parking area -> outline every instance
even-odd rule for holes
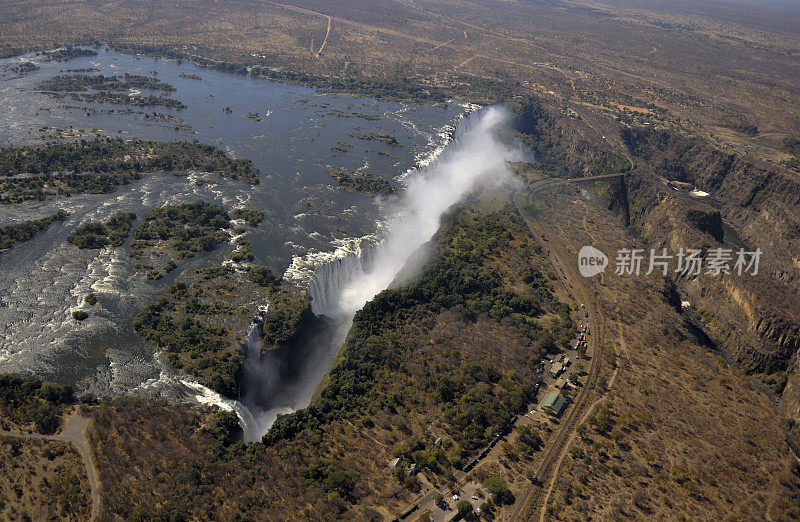
[[[480,506],[488,500],[486,494],[480,484],[468,483],[456,491],[452,491],[441,499],[433,508],[429,508],[433,514],[435,522],[450,521],[458,516],[457,504],[463,501],[468,501],[471,505],[474,512],[480,514],[481,510]]]

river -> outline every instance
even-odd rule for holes
[[[18,371],[74,385],[78,393],[137,395],[178,401],[209,393],[162,361],[159,353],[133,331],[132,320],[140,305],[154,298],[186,271],[222,260],[226,247],[192,259],[160,281],[150,281],[132,266],[127,246],[81,251],[64,242],[70,231],[86,220],[103,220],[119,209],[132,210],[140,216],[155,207],[200,199],[222,205],[228,210],[245,205],[264,211],[266,220],[248,235],[257,263],[267,265],[302,286],[312,279],[316,266],[344,254],[362,238],[378,235],[388,217],[387,203],[366,195],[342,191],[328,175],[329,167],[367,170],[380,177],[402,179],[414,166],[435,157],[448,142],[456,123],[469,108],[455,103],[435,105],[408,104],[321,93],[313,89],[224,73],[170,60],[122,54],[99,48],[97,56],[76,58],[67,62],[48,62],[38,53],[0,60],[0,142],[3,146],[42,143],[57,133],[90,138],[96,136],[178,141],[195,140],[214,145],[234,156],[250,159],[262,173],[258,186],[217,178],[218,184],[197,184],[205,175],[197,172],[185,178],[155,173],[109,194],[96,194],[0,207],[0,227],[47,215],[61,208],[71,213],[67,220],[0,255],[0,372]],[[186,104],[186,109],[151,108],[143,109],[56,99],[36,89],[41,81],[59,74],[76,74],[86,70],[107,75],[127,73],[152,76],[177,88],[170,96]],[[102,294],[104,309],[80,324],[71,319],[71,310],[91,291]],[[401,146],[356,139],[355,134],[382,133],[394,135]],[[31,61],[41,68],[20,76],[8,68],[23,61]],[[352,144],[347,153],[332,150],[340,141]],[[246,116],[257,112],[260,120]]]

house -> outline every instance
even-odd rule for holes
[[[555,416],[560,416],[563,412],[566,406],[566,401],[560,393],[554,391],[547,394],[541,404],[541,408],[545,411]]]

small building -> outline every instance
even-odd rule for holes
[[[562,363],[558,362],[554,362],[556,363],[553,363],[550,369],[550,373],[553,378],[557,378],[561,373],[563,371],[563,367]]]
[[[541,408],[545,411],[555,416],[560,416],[566,407],[566,401],[560,393],[554,391],[547,394],[541,404]]]
[[[388,466],[393,472],[397,467],[400,462],[400,457],[393,459],[389,461]]]
[[[562,363],[562,365],[564,368],[568,367],[571,363],[569,356],[565,357]]]
[[[409,476],[413,476],[419,473],[420,469],[420,466],[416,463],[414,463],[408,467],[407,471],[407,475]]]
[[[559,377],[554,383],[554,387],[559,390],[563,388],[566,383],[565,379],[563,377]]]

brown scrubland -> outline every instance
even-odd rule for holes
[[[734,241],[764,252],[758,277],[615,276],[612,270],[584,282],[603,330],[597,379],[545,481],[531,480],[557,442],[558,422],[536,431],[542,445],[531,445],[510,425],[532,400],[538,362],[573,337],[580,311],[558,284],[558,275],[505,191],[470,200],[452,210],[429,245],[430,259],[422,273],[383,292],[358,313],[340,356],[309,408],[280,418],[261,444],[238,443],[232,414],[131,399],[107,399],[83,408],[93,419],[90,435],[103,485],[102,517],[151,518],[393,519],[424,493],[452,485],[454,476],[499,432],[508,437],[463,479],[480,482],[500,476],[520,504],[492,503],[488,516],[579,520],[608,519],[790,520],[800,518],[800,469],[789,448],[800,454],[800,300],[800,214],[799,13],[715,2],[569,2],[418,1],[403,3],[298,0],[288,3],[262,1],[126,2],[122,11],[118,4],[78,0],[50,2],[3,1],[0,50],[5,55],[69,44],[107,44],[131,52],[174,57],[242,74],[253,74],[359,95],[433,101],[455,97],[481,103],[504,101],[517,118],[509,138],[528,146],[535,161],[515,166],[525,210],[576,279],[578,250],[590,244],[612,256],[620,248],[719,248]],[[577,186],[556,182],[540,190],[542,180],[625,173],[625,186],[603,181]],[[197,306],[211,306],[214,283],[199,271],[182,291],[203,295]],[[396,456],[421,468],[419,476],[391,471],[386,465]],[[221,353],[231,360],[240,332],[226,336]],[[307,302],[300,294],[286,297],[295,313]],[[687,187],[710,193],[710,198],[690,197]],[[247,314],[239,314],[235,328],[249,327]],[[279,331],[278,339],[292,339],[292,331]],[[186,320],[185,303],[174,319]]]

